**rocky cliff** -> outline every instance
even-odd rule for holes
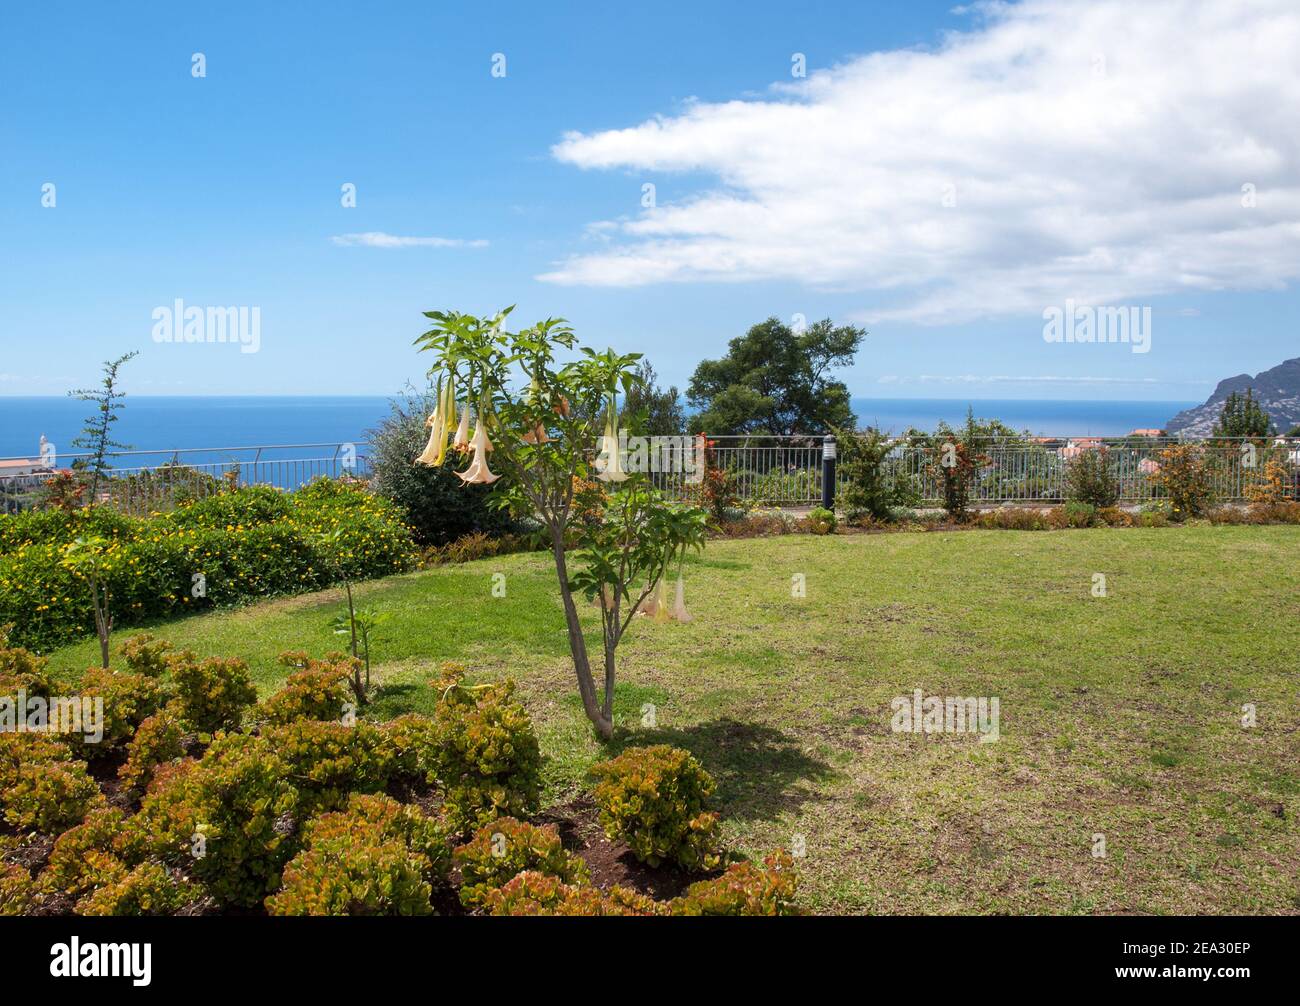
[[[1269,414],[1279,433],[1285,434],[1294,426],[1300,423],[1300,356],[1256,375],[1242,374],[1222,380],[1205,404],[1179,413],[1165,425],[1169,434],[1190,437],[1202,437],[1210,434],[1226,398],[1234,391],[1244,393],[1248,388],[1253,389],[1254,396]]]

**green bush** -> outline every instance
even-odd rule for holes
[[[1119,482],[1110,463],[1107,450],[1103,447],[1095,450],[1082,450],[1067,461],[1065,469],[1065,484],[1067,500],[1073,503],[1085,504],[1097,509],[1113,507],[1118,503],[1120,492]]]
[[[237,734],[218,737],[199,762],[182,762],[167,772],[161,772],[142,802],[139,813],[127,820],[132,839],[167,865],[182,867],[203,884],[219,904],[252,907],[279,888],[281,870],[293,852],[298,792],[288,780],[289,768],[264,738]]]
[[[670,903],[671,914],[679,916],[781,916],[798,914],[794,904],[797,880],[792,857],[783,849],[766,858],[761,868],[748,861],[731,865],[721,877],[692,884],[684,895]]]
[[[822,507],[815,507],[808,513],[807,523],[810,530],[815,534],[824,535],[834,533],[837,525],[836,515],[833,511]]]
[[[83,762],[74,759],[68,746],[43,734],[0,732],[0,808],[5,822],[15,828],[55,834],[81,821],[89,810],[103,802],[103,797]]]
[[[305,667],[289,675],[281,689],[259,707],[259,714],[271,725],[283,725],[300,719],[330,721],[337,721],[342,718],[346,706],[352,699],[352,693],[348,683],[352,669],[345,663],[306,659]]]
[[[130,671],[154,678],[160,677],[168,670],[167,655],[171,648],[171,644],[164,640],[158,640],[148,633],[140,633],[129,638],[119,647],[118,652],[125,660]]]
[[[624,841],[638,858],[654,867],[670,860],[688,870],[710,870],[720,863],[717,834],[718,814],[705,812],[705,804],[716,788],[712,778],[689,752],[666,745],[629,748],[616,758],[595,766],[592,771],[598,782],[594,797],[600,809],[600,820],[609,839]]]
[[[26,913],[34,901],[34,885],[28,870],[18,865],[0,861],[0,917],[19,916]]]
[[[65,894],[78,899],[126,873],[125,862],[134,857],[124,827],[125,815],[117,808],[102,807],[89,812],[82,823],[71,828],[57,838],[46,866],[39,879],[43,891]]]
[[[479,829],[470,841],[454,849],[453,862],[461,871],[460,901],[469,909],[484,905],[490,891],[501,886],[526,869],[556,878],[566,884],[585,884],[589,878],[585,863],[564,850],[558,833],[553,826],[537,827],[510,817],[504,817]]]
[[[525,708],[512,700],[514,682],[510,680],[469,688],[461,683],[461,667],[444,668],[443,694],[434,712],[439,741],[437,778],[443,788],[445,809],[452,823],[461,832],[504,816],[525,816],[537,810],[541,789],[541,757],[538,741]]]
[[[851,430],[836,430],[839,490],[837,504],[851,524],[868,520],[880,522],[891,520],[898,509],[920,505],[921,488],[900,468],[887,462],[892,446],[888,438],[873,428],[860,434]]]
[[[312,821],[306,830],[304,848],[284,869],[282,890],[265,901],[270,915],[352,916],[357,915],[415,916],[432,914],[430,878],[445,872],[447,847],[443,832],[415,808],[404,807],[386,796],[352,797],[345,811],[327,814]]]
[[[433,394],[414,394],[393,402],[391,412],[368,435],[373,487],[376,493],[393,501],[401,508],[418,544],[423,547],[440,546],[479,532],[495,537],[513,531],[514,525],[508,513],[492,505],[501,492],[504,479],[492,485],[465,486],[454,472],[464,461],[452,451],[442,467],[413,465],[411,460],[421,453],[428,438],[425,421],[437,405]]]
[[[67,734],[66,738],[80,756],[93,760],[113,755],[132,738],[141,723],[160,709],[168,697],[165,687],[156,679],[128,671],[116,671],[100,668],[90,668],[83,674],[78,690],[82,699],[103,699],[103,737],[96,742],[82,734]]]
[[[553,876],[534,871],[523,871],[500,887],[487,891],[483,906],[490,916],[650,916],[663,914],[666,907],[635,891],[616,885],[606,892],[587,885],[573,886]]]
[[[118,775],[127,790],[134,793],[141,793],[146,789],[159,765],[182,757],[185,732],[182,715],[176,703],[172,703],[141,722],[127,748],[127,759],[119,769]]]
[[[187,650],[169,656],[167,664],[177,689],[179,714],[186,724],[200,733],[214,733],[220,730],[232,731],[239,728],[245,711],[257,702],[257,693],[245,662],[236,658],[213,657],[200,660],[194,652]]]
[[[381,725],[383,754],[389,766],[392,779],[409,784],[434,784],[437,780],[441,749],[437,723],[431,718],[411,712]]]
[[[48,672],[48,660],[21,647],[8,645],[8,636],[11,625],[0,626],[0,696],[16,697],[19,691],[25,692],[27,696],[49,698],[53,692],[53,681]]]
[[[74,912],[82,916],[161,916],[172,915],[198,898],[200,893],[195,886],[157,863],[148,862],[140,864],[100,887],[77,903]]]
[[[0,624],[13,622],[13,643],[44,650],[93,631],[90,595],[83,581],[61,565],[62,549],[78,536],[96,535],[110,541],[105,574],[114,620],[119,627],[213,605],[235,605],[255,598],[317,589],[341,575],[361,579],[403,571],[414,562],[414,544],[399,507],[353,483],[321,479],[288,496],[266,487],[251,487],[206,498],[169,513],[142,519],[124,517],[105,506],[0,517],[0,603]],[[337,550],[342,564],[321,553],[320,535],[337,528],[343,531]],[[196,575],[202,574],[203,591],[195,594]]]
[[[286,769],[288,779],[299,793],[298,817],[304,820],[323,810],[334,810],[346,803],[350,792],[373,793],[385,787],[389,773],[389,765],[382,752],[382,734],[377,727],[363,721],[351,726],[342,723],[297,719],[287,724],[269,729],[264,736]]]

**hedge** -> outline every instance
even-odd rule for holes
[[[61,565],[62,550],[75,538],[97,536],[107,541],[107,581],[111,597],[110,608],[117,628],[196,609],[240,604],[257,598],[308,591],[337,582],[342,575],[359,580],[404,571],[413,564],[414,544],[397,505],[352,483],[322,479],[288,495],[267,487],[244,488],[188,504],[169,513],[134,519],[101,506],[75,511],[42,511],[0,516],[0,625],[12,622],[11,643],[41,652],[95,631],[87,584]],[[320,536],[341,528],[337,556],[324,554]],[[196,591],[195,574],[202,574],[202,591]]]

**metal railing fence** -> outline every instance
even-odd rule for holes
[[[1178,443],[1201,445],[1216,497],[1225,502],[1246,500],[1248,488],[1260,481],[1270,460],[1279,464],[1292,498],[1300,494],[1300,439],[1188,441],[1171,439],[1071,437],[1007,438],[974,439],[969,446],[980,459],[972,481],[970,500],[977,505],[1060,503],[1067,498],[1066,471],[1069,460],[1084,451],[1104,449],[1106,462],[1119,487],[1121,504],[1138,504],[1162,498],[1157,479],[1163,450]],[[99,500],[134,514],[171,509],[183,501],[208,496],[232,485],[267,485],[293,491],[320,476],[370,478],[371,464],[364,442],[119,452],[107,456],[111,470],[98,489]],[[709,436],[708,465],[726,471],[739,504],[796,507],[817,505],[822,499],[822,437]],[[922,505],[938,505],[943,495],[937,456],[942,440],[894,438],[883,463],[884,477],[907,486]],[[40,504],[50,481],[86,455],[60,455],[57,466],[0,475],[0,512],[14,512]],[[652,481],[676,499],[698,498],[701,485],[686,472],[657,472]],[[843,463],[836,467],[836,490],[843,488],[849,476]]]

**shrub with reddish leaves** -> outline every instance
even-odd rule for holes
[[[718,814],[705,811],[705,804],[716,788],[712,778],[689,752],[666,745],[630,748],[614,759],[597,765],[591,770],[598,781],[595,796],[604,830],[610,839],[625,842],[640,860],[654,866],[669,860],[688,870],[703,871],[716,867],[720,861],[717,832]]]
[[[302,719],[308,720],[337,721],[343,717],[345,708],[353,699],[349,683],[352,668],[345,663],[316,661],[309,658],[305,667],[289,675],[281,689],[260,707],[260,713],[271,725],[281,725]]]
[[[564,850],[558,833],[553,826],[539,827],[506,816],[479,829],[469,842],[455,849],[452,860],[461,871],[460,901],[469,909],[483,905],[490,891],[503,885],[523,871],[533,871],[553,877],[566,884],[585,883],[589,879],[585,863]]]
[[[555,877],[535,871],[524,871],[501,887],[487,891],[483,906],[491,916],[649,916],[665,914],[665,906],[630,889],[615,886],[605,893],[593,887],[569,885]]]
[[[792,857],[782,849],[766,858],[761,868],[748,861],[731,865],[721,877],[692,884],[684,895],[670,903],[671,914],[685,916],[781,916],[798,914],[794,902],[797,886],[797,875],[794,870]]]
[[[179,694],[181,715],[185,723],[200,733],[211,734],[221,730],[232,731],[239,728],[245,711],[256,703],[257,694],[245,662],[236,658],[208,658],[200,660],[192,651],[186,650],[168,657],[167,663]]]

